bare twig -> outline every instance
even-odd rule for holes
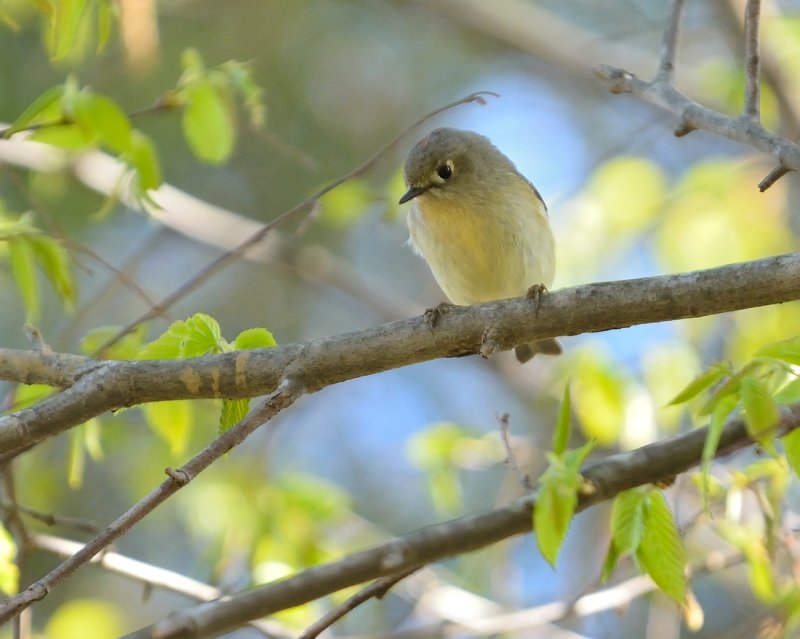
[[[265,399],[261,406],[254,410],[236,425],[215,440],[178,470],[168,474],[169,478],[109,525],[101,532],[53,570],[18,594],[0,602],[0,624],[12,619],[33,603],[46,597],[50,591],[79,568],[84,565],[167,499],[190,481],[217,459],[239,444],[258,427],[295,402],[303,393],[303,389],[296,382],[285,378],[278,388]],[[175,479],[175,473],[180,473],[181,480]]]
[[[745,102],[743,115],[756,121],[760,120],[760,72],[759,39],[760,0],[748,0],[746,5],[744,26],[745,38]]]
[[[676,53],[680,19],[685,0],[673,0],[673,2],[668,25],[664,32],[663,36],[659,67],[655,80],[655,82],[660,82],[671,83],[674,73],[674,64]]]
[[[396,584],[416,571],[418,567],[413,567],[399,573],[379,579],[360,591],[326,614],[310,626],[300,635],[297,639],[315,639],[321,633],[354,609],[373,598],[380,599]]]
[[[224,593],[215,587],[175,572],[133,559],[115,552],[106,551],[93,557],[89,562],[98,565],[107,571],[142,583],[151,588],[157,588],[183,595],[197,601],[213,601],[224,597]],[[52,553],[63,558],[69,558],[81,551],[84,544],[50,535],[38,534],[31,537],[31,549]],[[252,621],[249,625],[253,626],[273,637],[288,636],[288,632],[276,623],[269,621]]]
[[[460,105],[475,102],[485,105],[485,96],[500,97],[495,92],[479,91],[440,107],[426,114],[386,144],[368,160],[348,173],[334,180],[298,204],[262,226],[258,230],[236,247],[223,254],[211,262],[154,306],[127,325],[98,349],[99,354],[133,330],[140,324],[153,318],[187,295],[229,265],[241,258],[248,248],[262,241],[272,230],[281,225],[301,216],[311,209],[317,200],[338,186],[366,172],[407,134],[428,120],[445,111]]]
[[[421,529],[390,542],[331,563],[311,568],[295,575],[232,597],[229,601],[204,604],[171,616],[151,626],[129,635],[128,639],[186,639],[217,634],[228,631],[249,620],[305,603],[355,584],[484,547],[515,535],[531,532],[531,513],[537,497],[535,492],[489,513],[463,518]],[[612,498],[621,491],[640,485],[662,481],[699,463],[704,445],[707,429],[701,428],[625,453],[618,454],[584,468],[581,475],[597,489],[592,493],[579,495],[577,512]],[[751,443],[743,420],[730,421],[723,430],[716,456],[723,456]],[[792,407],[780,420],[780,434],[800,426],[800,405]]]
[[[786,172],[800,169],[800,146],[764,128],[760,122],[760,100],[758,38],[758,27],[760,11],[760,0],[748,0],[745,19],[745,49],[746,83],[745,107],[742,118],[733,118],[705,107],[691,100],[677,90],[671,82],[672,64],[680,6],[684,0],[674,0],[673,9],[669,23],[665,30],[661,64],[658,72],[651,83],[641,80],[627,70],[609,65],[600,65],[596,70],[596,74],[606,85],[612,93],[630,93],[668,110],[679,119],[674,135],[679,137],[697,129],[701,129],[743,143],[770,154],[777,159],[778,165],[759,185],[760,190],[764,191]]]
[[[99,530],[99,526],[92,522],[76,518],[46,513],[11,502],[1,502],[0,507],[9,510],[15,510],[20,513],[37,520],[49,526],[57,526],[90,533],[95,533]]]
[[[505,413],[497,417],[500,431],[501,440],[503,444],[506,455],[505,463],[517,476],[521,484],[526,491],[533,490],[533,484],[528,474],[524,473],[519,466],[512,448],[509,435],[509,413]]]
[[[537,314],[524,297],[467,307],[452,307],[432,331],[423,316],[332,337],[264,349],[258,349],[185,360],[103,361],[0,348],[0,379],[69,386],[65,390],[21,411],[0,417],[0,455],[34,443],[112,409],[144,402],[172,399],[231,398],[251,397],[271,393],[286,375],[300,377],[306,392],[314,392],[335,383],[439,357],[457,357],[480,352],[482,337],[490,327],[497,345],[506,351],[518,344],[547,338],[713,314],[800,299],[800,252],[690,273],[593,284],[555,291],[544,298]]]

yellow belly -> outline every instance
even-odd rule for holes
[[[493,208],[494,214],[489,216],[484,211],[455,206],[451,202],[424,196],[412,206],[408,219],[411,244],[427,261],[438,283],[451,302],[465,305],[522,295],[534,284],[552,285],[554,271],[554,243],[544,207],[538,199],[525,193],[517,200],[508,202],[504,209]]]

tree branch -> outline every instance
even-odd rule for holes
[[[641,324],[703,316],[800,299],[800,252],[688,273],[583,285],[546,294],[537,310],[525,297],[468,307],[454,307],[432,329],[424,318],[417,317],[341,335],[266,349],[258,349],[185,360],[107,361],[68,358],[58,373],[47,371],[47,363],[59,365],[61,357],[0,348],[0,378],[18,381],[21,370],[27,383],[45,381],[72,382],[70,388],[31,407],[0,418],[0,454],[9,454],[113,409],[153,401],[218,397],[233,398],[251,397],[273,392],[282,379],[292,378],[308,393],[342,381],[441,357],[457,357],[479,353],[485,335],[491,334],[499,350],[508,350],[515,345],[544,338],[616,329]]]
[[[674,114],[679,121],[674,134],[679,137],[695,130],[700,129],[747,145],[772,155],[779,165],[759,183],[759,189],[763,192],[785,173],[800,169],[800,145],[769,131],[761,125],[759,117],[760,88],[759,81],[758,31],[760,0],[748,0],[745,19],[745,56],[746,78],[745,108],[741,117],[733,118],[703,106],[682,94],[672,85],[665,60],[669,61],[669,43],[678,36],[674,33],[677,25],[676,16],[683,0],[674,0],[672,15],[664,36],[664,51],[659,72],[651,82],[643,81],[628,71],[611,65],[601,65],[595,69],[596,74],[612,93],[629,93],[663,108]]]
[[[744,26],[745,52],[745,102],[743,115],[756,121],[760,121],[760,78],[759,35],[760,0],[748,0],[746,5]]]
[[[668,25],[663,34],[662,47],[657,75],[657,81],[666,82],[671,82],[674,74],[674,63],[676,52],[680,18],[685,0],[673,0],[672,9]]]
[[[257,428],[279,412],[293,403],[302,395],[303,389],[287,378],[264,402],[260,407],[250,412],[245,418],[214,441],[178,470],[166,469],[167,479],[145,497],[120,516],[81,548],[49,573],[18,594],[0,602],[0,624],[10,620],[35,602],[47,596],[50,591],[79,568],[84,565],[172,495],[182,488],[220,457],[239,444]]]
[[[532,528],[532,511],[538,495],[534,493],[496,510],[475,516],[470,516],[421,529],[377,547],[351,555],[340,560],[311,568],[288,578],[233,596],[228,601],[203,604],[179,613],[175,613],[155,624],[128,635],[126,639],[188,639],[211,636],[228,631],[248,621],[308,602],[336,591],[373,579],[394,574],[417,566],[479,549],[512,536],[530,532]],[[667,480],[699,463],[708,429],[702,428],[657,442],[629,452],[618,454],[588,466],[582,473],[595,491],[579,496],[578,511],[614,497],[620,492],[640,485]],[[722,432],[716,456],[722,456],[751,443],[742,419],[728,422]],[[779,427],[781,434],[800,426],[800,405],[795,405],[783,415]]]

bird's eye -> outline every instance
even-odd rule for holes
[[[439,166],[436,170],[437,175],[443,180],[448,180],[452,176],[453,172],[453,168],[452,164],[449,160],[448,162]]]

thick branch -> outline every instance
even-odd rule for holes
[[[800,252],[690,273],[592,284],[556,291],[543,297],[538,312],[525,297],[468,307],[455,307],[432,328],[421,316],[360,331],[268,349],[237,352],[187,360],[103,361],[83,360],[77,370],[90,372],[76,375],[70,388],[29,408],[0,419],[0,454],[33,444],[111,409],[152,401],[217,397],[240,398],[272,393],[281,379],[289,376],[310,393],[338,382],[441,357],[455,357],[480,353],[483,337],[490,333],[499,350],[507,350],[517,344],[552,337],[623,328],[634,325],[702,316],[800,299]],[[18,381],[16,359],[36,357],[26,352],[0,349],[0,378]],[[26,382],[48,381],[52,378],[44,374],[41,381],[30,372],[37,368],[26,365]]]
[[[390,575],[424,564],[478,549],[515,535],[530,532],[532,525],[532,510],[537,496],[536,492],[499,509],[480,515],[466,517],[419,530],[385,544],[325,565],[315,567],[293,576],[233,597],[227,601],[200,605],[190,610],[174,614],[164,620],[130,635],[128,639],[185,639],[214,636],[254,619],[314,600],[325,595],[368,580]],[[612,498],[620,492],[640,485],[667,480],[699,463],[708,429],[702,428],[625,453],[615,455],[585,468],[583,475],[595,489],[593,493],[579,498],[578,511]],[[750,443],[742,420],[733,420],[723,429],[717,455],[727,454]],[[782,418],[780,429],[783,433],[800,425],[800,406],[796,406]]]

